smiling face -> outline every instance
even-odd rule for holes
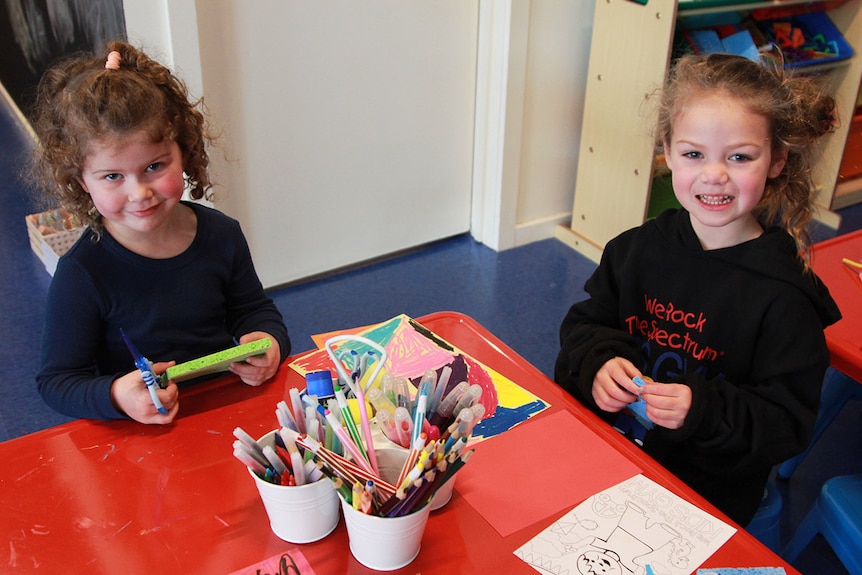
[[[112,137],[93,143],[87,156],[80,182],[103,217],[106,229],[122,244],[124,239],[139,240],[164,226],[184,192],[182,156],[178,144],[166,139],[160,142],[152,142],[144,131],[121,137]]]
[[[704,94],[687,100],[674,117],[670,142],[665,142],[666,162],[671,170],[674,193],[679,202],[690,214],[693,227],[705,249],[714,249],[736,245],[759,236],[763,230],[751,212],[762,199],[767,177],[777,177],[784,165],[784,157],[773,157],[771,143],[771,130],[767,118],[753,112],[730,94]]]
[[[583,575],[621,575],[622,569],[617,558],[601,552],[593,550],[588,550],[578,557],[577,564],[578,571]]]

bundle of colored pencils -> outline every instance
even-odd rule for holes
[[[428,370],[421,380],[415,398],[410,393],[411,385],[400,383],[404,400],[409,399],[412,411],[410,419],[410,437],[406,442],[407,451],[404,463],[396,480],[391,483],[369,468],[358,454],[348,449],[351,459],[333,452],[313,438],[284,427],[280,431],[286,444],[292,441],[297,445],[312,452],[319,463],[319,469],[331,478],[335,487],[345,501],[364,512],[390,517],[408,514],[420,508],[431,499],[435,492],[455,475],[474,452],[465,448],[475,425],[484,413],[484,407],[476,401],[479,394],[474,391],[466,391],[466,383],[455,387],[461,391],[440,392],[438,397],[453,406],[463,402],[463,406],[456,417],[447,416],[444,421],[451,421],[441,435],[435,426],[431,426],[432,437],[425,430],[429,429],[427,416],[429,403],[436,389],[445,389],[445,382],[436,382],[436,371]],[[376,418],[387,409],[378,402]],[[445,367],[441,374],[443,378],[449,377]],[[372,402],[381,399],[373,393]],[[407,410],[406,404],[398,407]],[[455,392],[454,399],[447,399]],[[383,376],[385,388],[387,376]]]
[[[391,483],[380,477],[368,472],[351,461],[330,451],[306,435],[298,434],[283,427],[280,432],[286,443],[291,440],[297,445],[313,453],[319,470],[331,478],[333,485],[345,501],[364,512],[387,517],[394,517],[408,514],[420,508],[432,498],[435,492],[454,476],[472,455],[473,449],[464,451],[468,437],[457,439],[448,436],[427,442],[415,454],[411,449],[396,483]]]
[[[463,451],[467,438],[462,436],[461,440],[455,441],[447,452],[444,439],[433,440],[422,450],[418,460],[409,470],[397,487],[395,494],[376,510],[377,515],[392,517],[406,515],[423,507],[446,482],[452,480],[454,476],[473,454],[473,449]]]
[[[237,438],[233,445],[235,457],[244,464],[260,478],[268,482],[279,485],[292,486],[302,485],[316,481],[322,478],[323,474],[313,461],[304,458],[294,443],[285,443],[279,433],[274,433],[274,445],[262,445],[251,437],[241,428],[236,427],[233,434]]]
[[[350,453],[354,463],[360,465],[368,475],[372,473],[361,439],[357,432],[345,396],[337,390],[337,397],[329,403],[330,410],[319,404],[316,397],[302,394],[294,388],[290,390],[292,410],[285,401],[278,402],[276,409],[276,417],[282,429],[274,434],[275,446],[262,446],[239,427],[235,429],[234,456],[246,465],[262,479],[273,483],[285,485],[302,485],[310,480],[315,481],[323,476],[313,459],[313,453],[307,450],[305,445],[297,445],[296,438],[300,433],[307,438],[307,442],[314,442],[326,447],[328,452],[343,458],[346,453]]]
[[[399,388],[399,405],[393,409],[402,436],[409,430],[409,438],[395,442],[409,449],[400,473],[393,485],[396,491],[386,499],[372,499],[370,508],[355,500],[357,494],[362,496],[361,485],[354,485],[350,492],[352,499],[348,499],[346,489],[341,495],[356,507],[382,516],[393,517],[408,514],[420,508],[430,500],[438,489],[453,477],[474,452],[464,449],[475,425],[484,413],[484,406],[477,402],[482,388],[472,389],[463,381],[448,393],[444,393],[451,370],[444,366],[439,382],[435,370],[428,370],[421,379],[414,401],[404,380],[396,381],[394,387]],[[369,393],[377,411],[377,421],[385,424],[387,409],[385,393],[391,383],[384,374],[381,394]],[[439,423],[448,422],[441,435],[437,426],[429,423],[428,413],[433,413]],[[456,417],[450,417],[456,406],[460,407]],[[412,412],[409,417],[405,416],[409,408]],[[439,406],[446,404],[442,411]]]
[[[299,485],[328,476],[343,499],[364,512],[389,517],[406,515],[424,506],[439,488],[452,478],[474,452],[465,448],[473,429],[485,413],[485,407],[478,401],[482,387],[461,382],[450,390],[446,390],[451,368],[444,367],[438,380],[436,371],[430,370],[424,374],[414,397],[412,383],[405,379],[396,380],[384,374],[381,389],[370,389],[369,398],[376,411],[376,418],[384,434],[407,450],[405,461],[395,482],[384,480],[370,455],[375,445],[363,443],[344,393],[335,385],[335,397],[322,406],[315,397],[290,389],[290,406],[284,401],[277,403],[276,416],[281,427],[274,435],[274,446],[262,446],[239,428],[235,429],[234,455],[264,480],[283,485]],[[400,388],[395,396],[397,407],[389,398],[391,389]],[[398,432],[392,432],[397,421]]]

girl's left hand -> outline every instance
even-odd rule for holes
[[[657,383],[649,382],[641,388],[640,393],[646,404],[646,415],[657,425],[669,429],[679,429],[683,424],[692,404],[692,394],[691,389],[688,385],[673,383]]]
[[[257,331],[240,336],[239,343],[243,344],[266,338],[271,339],[272,344],[264,354],[248,357],[244,361],[231,363],[229,367],[229,371],[239,376],[244,383],[251,386],[259,386],[274,376],[280,364],[280,347],[275,337],[265,332]]]

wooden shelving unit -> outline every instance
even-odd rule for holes
[[[642,224],[646,217],[655,162],[652,97],[661,86],[669,68],[677,19],[685,16],[813,3],[799,0],[754,2],[711,0],[648,0],[646,4],[629,0],[597,0],[596,4],[571,226],[558,226],[556,237],[593,260],[598,260],[606,243],[621,232]],[[837,102],[842,125],[823,140],[813,172],[821,221],[833,227],[839,226],[839,217],[833,212],[839,171],[862,79],[862,0],[849,0],[828,11],[829,17],[854,50],[854,57],[823,69]]]

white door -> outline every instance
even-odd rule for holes
[[[216,206],[241,221],[264,285],[269,288],[470,230],[470,219],[479,0],[324,0],[209,0],[197,3],[201,82],[206,104],[223,129],[222,147],[211,154],[217,167]]]

